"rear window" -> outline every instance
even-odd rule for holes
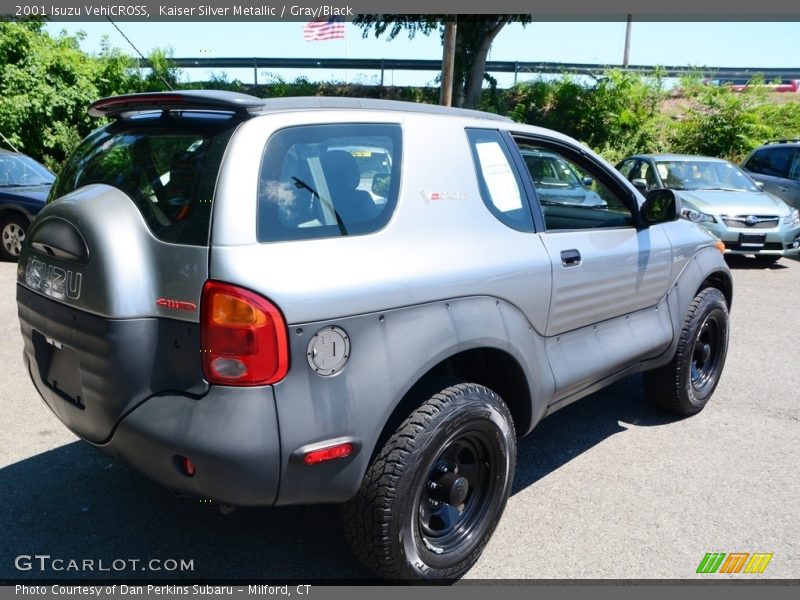
[[[399,187],[401,156],[401,131],[399,125],[381,124],[332,124],[291,127],[275,133],[268,142],[263,156],[259,185],[258,220],[258,240],[264,242],[359,235],[374,232],[385,226],[394,211]]]
[[[176,115],[166,117],[135,119],[113,124],[92,133],[66,162],[51,191],[50,202],[82,186],[98,183],[114,186],[124,192],[136,206],[154,235],[165,242],[203,246],[208,244],[211,206],[221,160],[236,123],[230,116]]]

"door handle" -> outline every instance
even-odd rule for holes
[[[576,249],[570,249],[561,251],[561,259],[563,267],[577,266],[581,264],[581,256],[580,252]]]

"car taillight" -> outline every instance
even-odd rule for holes
[[[285,377],[289,364],[289,356],[286,324],[278,308],[264,298],[253,292],[233,285],[215,281],[207,281],[203,288],[200,313],[201,329],[202,364],[205,378],[211,383],[229,385],[254,386],[276,383]]]

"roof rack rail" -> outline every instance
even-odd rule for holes
[[[409,112],[457,116],[507,122],[512,121],[507,117],[492,113],[469,109],[457,108],[421,103],[380,99],[347,97],[313,96],[304,97],[298,96],[262,100],[262,109],[253,112],[263,113],[293,110],[321,110],[354,109],[388,111]]]
[[[773,140],[769,140],[764,143],[764,145],[776,144],[795,143],[800,143],[800,139],[777,139]]]

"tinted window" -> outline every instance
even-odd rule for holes
[[[163,241],[193,245],[207,245],[212,202],[220,163],[234,126],[232,119],[206,119],[196,116],[175,116],[171,117],[134,120],[116,123],[92,133],[66,162],[50,193],[50,202],[82,186],[98,183],[110,185],[122,190],[137,207],[154,235]]]
[[[548,231],[606,227],[621,227],[633,225],[631,212],[617,194],[598,180],[599,171],[597,166],[587,162],[578,163],[556,149],[519,141],[519,148],[530,174]]]
[[[636,178],[636,174],[634,172],[634,167],[637,161],[632,159],[624,161],[618,168],[618,169],[623,176],[630,180]]]
[[[800,181],[800,151],[796,150],[794,156],[792,164],[790,168],[789,175],[788,177],[796,181]]]
[[[337,124],[293,127],[279,131],[269,140],[263,157],[260,175],[258,206],[258,239],[263,242],[356,235],[377,231],[387,223],[393,212],[399,188],[401,157],[401,130],[399,125],[371,124]]]
[[[660,160],[656,162],[656,167],[662,180],[667,188],[678,190],[696,190],[700,189],[721,190],[731,190],[757,192],[761,191],[744,172],[731,163],[720,161],[686,160]]]
[[[506,225],[520,231],[534,231],[533,224],[529,207],[522,191],[522,186],[517,173],[513,167],[511,157],[502,136],[498,131],[473,129],[467,131],[477,172],[482,199],[493,215]]]
[[[793,157],[794,151],[792,148],[767,148],[756,152],[746,164],[746,168],[756,173],[780,177],[786,177],[790,163]]]
[[[43,166],[27,156],[9,153],[0,152],[0,187],[19,187],[40,185],[53,183],[54,175]]]

